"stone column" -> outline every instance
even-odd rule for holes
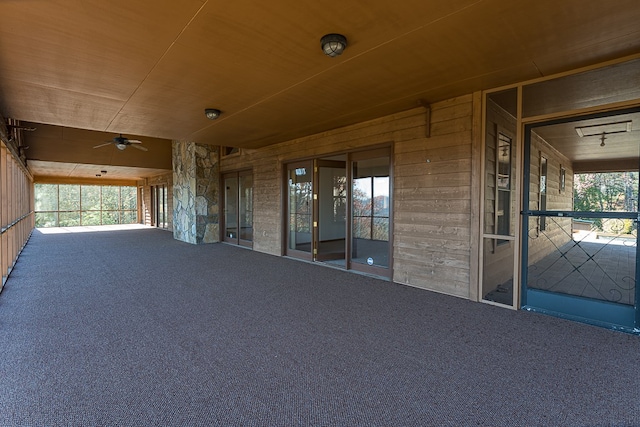
[[[194,244],[213,243],[219,241],[219,154],[219,147],[191,142],[174,141],[172,147],[174,208],[173,213],[173,231],[175,239]]]

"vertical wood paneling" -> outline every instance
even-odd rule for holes
[[[7,150],[4,143],[0,143],[0,221],[0,225],[3,232],[0,235],[0,271],[2,278],[2,285],[4,285],[8,271],[8,248],[7,244],[8,240],[8,236],[4,231],[8,224],[8,205],[7,170]]]
[[[3,286],[17,259],[28,239],[34,226],[32,211],[33,204],[32,195],[33,182],[23,165],[16,160],[4,142],[0,142],[0,223],[2,231],[0,235],[0,268]]]

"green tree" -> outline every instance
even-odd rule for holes
[[[612,212],[619,211],[637,211],[638,191],[638,172],[611,172],[605,173],[575,174],[574,178],[574,211],[581,211]]]

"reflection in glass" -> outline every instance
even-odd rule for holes
[[[237,227],[238,221],[238,180],[236,176],[225,178],[224,182],[225,190],[224,198],[225,202],[225,206],[224,210],[225,216],[225,236],[232,239],[238,238],[238,231]]]
[[[499,240],[495,238],[483,238],[483,245],[484,251],[483,266],[482,289],[482,296],[484,300],[491,301],[507,305],[513,305],[513,288],[514,252],[511,246],[511,242],[505,242],[505,244],[498,244]]]
[[[516,195],[517,181],[516,166],[517,146],[515,138],[517,125],[518,101],[518,90],[515,88],[488,94],[486,100],[486,123],[485,130],[483,208],[482,271],[480,295],[483,300],[511,306],[514,304],[514,276],[516,244],[515,237],[517,222]]]
[[[307,252],[312,252],[312,215],[313,211],[312,196],[312,167],[299,167],[288,171],[289,203],[289,249]]]
[[[498,157],[496,178],[497,198],[496,227],[495,234],[502,235],[510,235],[511,231],[511,144],[511,138],[500,132],[498,134],[498,142],[497,157]],[[496,244],[502,244],[506,242],[505,240],[498,240]]]
[[[251,241],[253,237],[253,180],[252,175],[240,175],[240,186],[239,190],[240,194],[239,206],[240,232],[240,239],[248,241]]]
[[[353,162],[352,209],[352,261],[356,263],[385,267],[389,267],[389,228],[390,198],[389,157],[382,157]]]
[[[328,262],[343,267],[345,266],[346,221],[347,205],[347,187],[346,162],[341,160],[321,161],[318,170],[318,191],[319,195],[318,212],[318,247],[317,260]]]

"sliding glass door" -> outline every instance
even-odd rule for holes
[[[342,268],[351,269],[386,277],[390,277],[391,257],[391,208],[390,149],[375,150],[325,157],[287,165],[286,179],[287,195],[286,255],[325,263]]]
[[[251,246],[253,239],[253,178],[252,171],[245,171],[228,173],[223,176],[223,182],[224,190],[223,195],[224,199],[223,204],[223,223],[224,227],[223,234],[223,240],[227,242],[245,246]]]

